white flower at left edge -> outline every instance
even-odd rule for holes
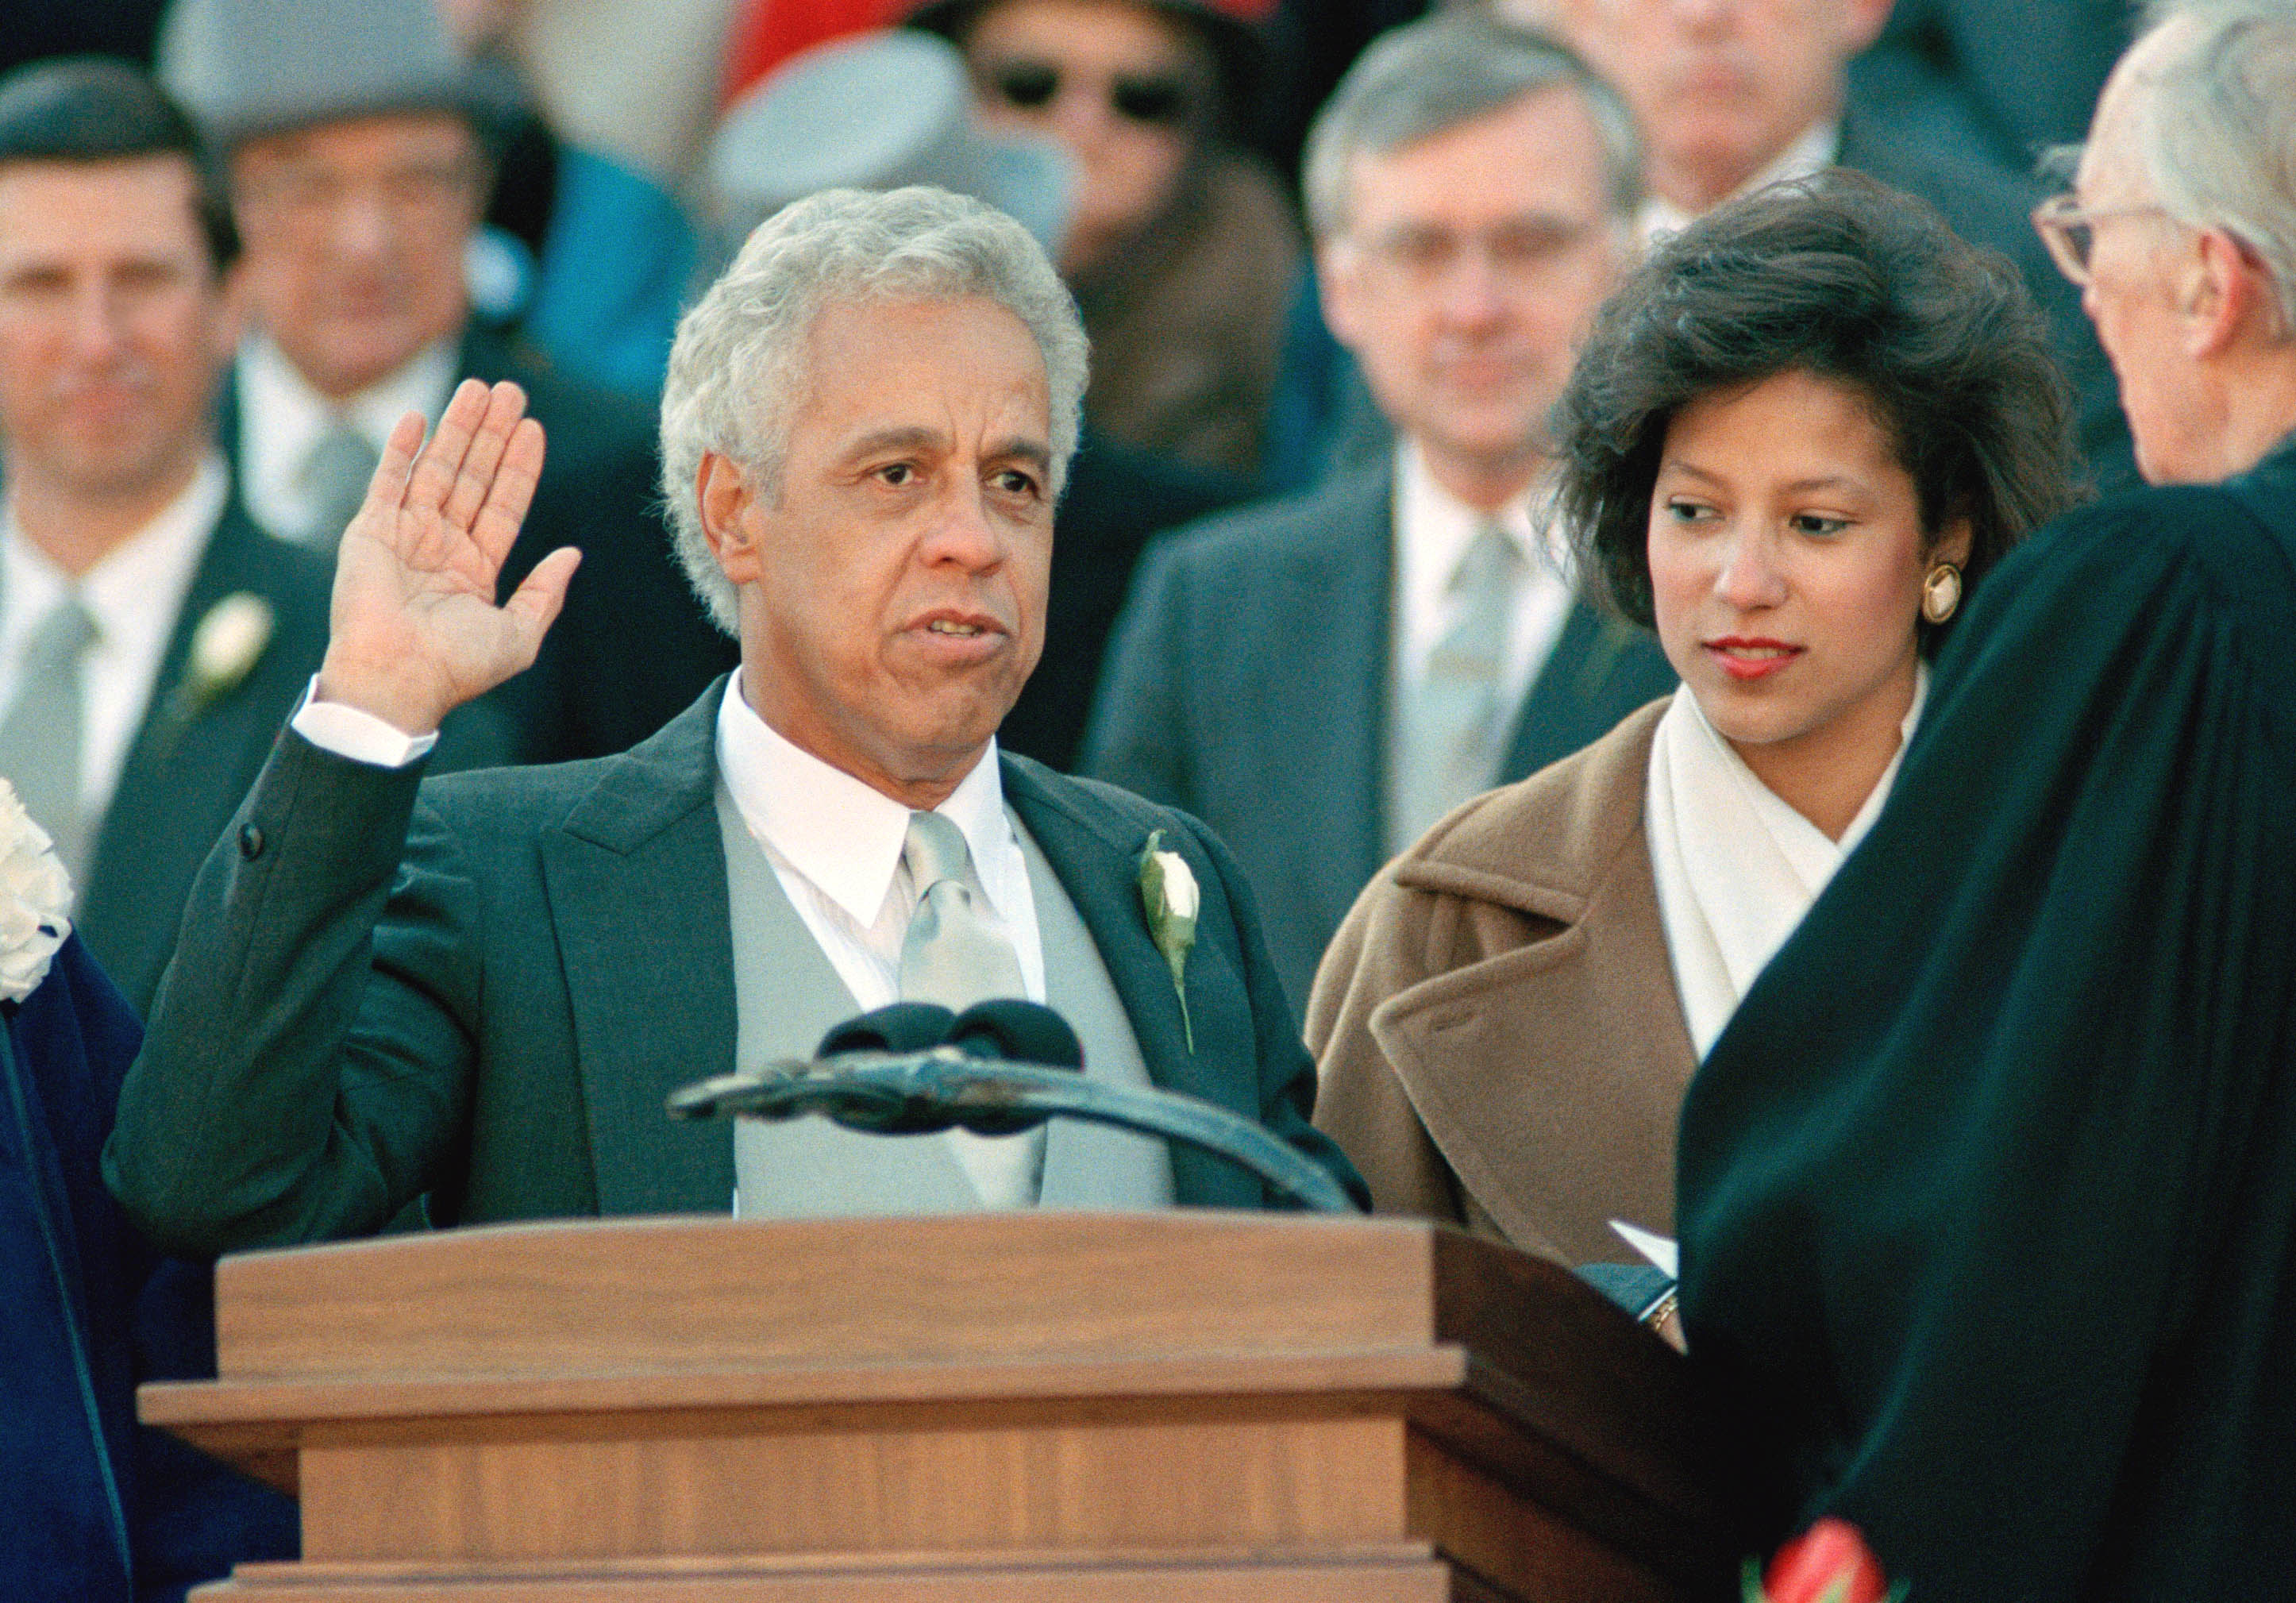
[[[54,955],[71,933],[70,875],[53,851],[53,840],[26,811],[8,781],[0,777],[0,1001],[21,1001],[43,982]]]
[[[274,608],[264,597],[245,590],[226,596],[207,611],[196,626],[190,644],[185,686],[194,711],[205,708],[236,686],[252,669],[270,640],[275,628]]]

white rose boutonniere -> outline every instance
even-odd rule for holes
[[[70,935],[71,888],[68,873],[53,851],[51,837],[29,816],[8,781],[0,778],[0,1001],[21,1001],[43,982],[55,952]]]
[[[1152,939],[1169,966],[1180,1006],[1187,1049],[1193,1054],[1193,1028],[1187,1007],[1185,979],[1185,962],[1195,938],[1201,890],[1185,859],[1177,852],[1160,849],[1163,831],[1151,833],[1139,859],[1139,882],[1144,907]]]
[[[276,626],[272,604],[253,592],[239,591],[221,598],[201,616],[192,635],[184,675],[171,697],[171,719],[178,727],[188,723],[244,681],[267,646]]]

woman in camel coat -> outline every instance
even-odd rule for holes
[[[1316,1119],[1359,1163],[1379,1210],[1449,1221],[1575,1267],[1636,1257],[1611,1221],[1671,1235],[1676,1122],[1686,1085],[1742,993],[1878,811],[1921,711],[1927,656],[1966,591],[2015,541],[2070,499],[2066,401],[2038,316],[2006,265],[1964,244],[1922,203],[1838,170],[1733,203],[1659,246],[1603,309],[1558,411],[1561,506],[1580,557],[1628,618],[1655,629],[1684,685],[1571,759],[1466,803],[1390,865],[1363,892],[1322,963],[1307,1027],[1322,1071]]]

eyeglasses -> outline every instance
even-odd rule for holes
[[[1116,72],[1106,80],[1107,104],[1120,117],[1145,127],[1181,127],[1195,119],[1199,100],[1196,86],[1186,77],[1178,73]],[[979,72],[986,90],[1008,107],[1029,111],[1042,111],[1060,97],[1069,75],[1055,62],[1037,59],[1017,59],[985,64]]]
[[[480,169],[475,159],[407,162],[374,174],[348,174],[316,163],[288,162],[241,186],[242,203],[276,218],[286,228],[308,233],[323,229],[354,195],[371,195],[381,210],[401,222],[428,222],[455,215],[468,208],[480,187]]]
[[[1514,219],[1483,231],[1460,233],[1439,226],[1403,224],[1363,241],[1365,256],[1397,289],[1427,292],[1448,279],[1464,260],[1480,256],[1499,284],[1515,290],[1539,289],[1581,259],[1580,248],[1600,238],[1600,226],[1560,217],[1538,215]]]
[[[2168,215],[2158,203],[2095,209],[2084,209],[2070,192],[2052,197],[2035,209],[2030,220],[2062,274],[2075,284],[2086,287],[2091,280],[2090,261],[2094,246],[2095,225],[2101,220],[2143,215]]]

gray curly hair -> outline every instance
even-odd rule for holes
[[[874,299],[906,300],[980,296],[1006,308],[1029,330],[1046,363],[1050,404],[1051,492],[1059,496],[1076,446],[1087,366],[1087,343],[1073,299],[1037,243],[1018,222],[976,200],[933,188],[913,186],[883,193],[843,189],[823,192],[787,206],[753,231],[731,266],[681,321],[669,358],[660,413],[661,484],[680,563],[714,623],[730,636],[738,630],[735,590],[716,563],[702,526],[696,489],[701,461],[713,450],[742,464],[767,497],[776,495],[796,407],[805,391],[806,344],[815,319],[830,304]]]

